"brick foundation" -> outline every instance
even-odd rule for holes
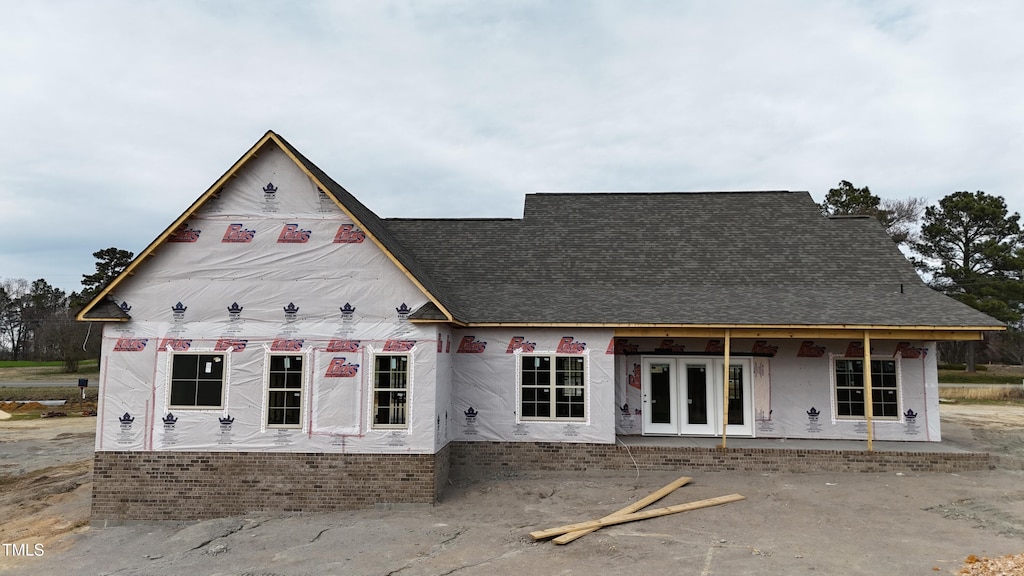
[[[454,442],[434,454],[413,455],[231,452],[97,452],[93,476],[92,522],[99,525],[129,521],[196,520],[245,514],[256,511],[313,513],[372,507],[377,504],[434,504],[440,500],[449,477],[496,471],[556,471],[573,472],[591,470],[669,470],[689,473],[720,471],[755,472],[956,472],[991,468],[993,459],[986,453],[878,452],[829,450],[738,448],[727,449],[653,446],[631,446],[629,450],[618,444]]]
[[[96,452],[94,461],[92,511],[92,521],[159,520],[196,520],[238,515],[258,511],[285,512],[321,512],[372,507],[379,503],[436,503],[447,481],[449,447],[434,455],[413,455],[229,452]]]
[[[469,472],[494,471],[550,471],[631,470],[635,467],[646,470],[769,472],[806,472],[825,471],[858,472],[956,472],[989,468],[994,464],[988,453],[869,452],[863,451],[759,448],[712,448],[645,446],[631,446],[627,449],[617,444],[460,442],[451,445],[451,474],[458,475]]]

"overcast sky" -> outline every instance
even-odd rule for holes
[[[844,178],[885,198],[924,197],[931,203],[956,190],[981,190],[1004,197],[1012,211],[1024,211],[1024,2],[938,1],[787,2],[491,1],[124,1],[0,1],[0,212],[0,278],[46,279],[64,290],[79,290],[81,275],[94,271],[93,252],[111,245],[138,253],[269,129],[275,130],[382,217],[521,217],[525,193],[545,191],[807,190],[818,200]]]

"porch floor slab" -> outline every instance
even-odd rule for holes
[[[744,449],[813,450],[850,452],[867,451],[867,440],[805,439],[726,437],[726,448]],[[723,440],[719,437],[667,436],[653,436],[619,435],[616,441],[627,446],[694,448],[714,449],[721,446]],[[885,441],[873,440],[872,449],[877,452],[944,453],[948,454],[961,453],[977,453],[947,441],[933,442]]]

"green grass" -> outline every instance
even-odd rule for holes
[[[64,372],[64,366],[62,362],[48,362],[12,361],[0,362],[0,386],[5,382],[33,381],[54,382],[66,382],[70,385],[77,384],[78,378],[87,378],[94,384],[98,381],[99,373],[99,366],[95,358],[80,362],[78,371],[73,373]]]
[[[46,369],[51,367],[36,367],[31,374],[36,377],[26,379],[32,380],[43,379],[43,377],[57,376],[64,379],[81,377],[90,378],[97,378],[99,374],[99,369],[95,366],[80,366],[78,371],[71,373],[65,372],[62,366]],[[14,378],[6,378],[4,369],[0,369],[0,382],[7,380],[17,380]]]
[[[18,360],[16,361],[6,360],[0,362],[0,369],[9,368],[51,367],[61,368],[65,365],[63,361],[38,361]],[[96,359],[90,360],[83,360],[79,362],[79,366],[80,370],[91,367],[95,368],[99,365]]]
[[[12,414],[7,421],[32,420],[38,420],[40,417],[40,415],[36,413],[26,413],[22,414]]]
[[[0,401],[64,400],[73,403],[81,399],[81,389],[76,385],[67,386],[21,387],[4,386],[0,382]],[[98,388],[94,386],[86,387],[86,401],[97,401]]]
[[[1014,384],[1019,385],[1023,382],[1021,375],[982,373],[983,372],[970,373],[954,370],[938,370],[938,382],[945,384]]]

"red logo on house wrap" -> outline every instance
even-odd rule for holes
[[[898,353],[902,358],[913,359],[925,358],[928,352],[927,348],[912,347],[910,342],[899,342],[894,353],[895,357]]]
[[[663,339],[659,345],[655,348],[655,352],[670,353],[681,353],[685,351],[685,344],[677,344],[674,339]]]
[[[415,345],[415,340],[387,340],[384,347],[384,351],[393,352],[404,352],[412,350]]]
[[[221,241],[223,243],[251,243],[255,234],[255,230],[245,229],[242,224],[230,224],[227,229]]]
[[[627,339],[621,338],[613,338],[610,341],[607,349],[606,350],[606,354],[624,355],[625,354],[636,353],[638,350],[638,344],[629,344]]]
[[[573,337],[567,337],[562,337],[557,347],[556,353],[565,354],[579,354],[585,352],[586,343],[579,342],[575,341]]]
[[[863,342],[859,341],[851,341],[849,344],[845,354],[846,357],[863,357],[865,353],[864,349]]]
[[[305,339],[294,339],[276,338],[271,345],[271,350],[276,351],[283,351],[296,352],[301,351]]]
[[[197,241],[200,235],[201,230],[188,228],[187,225],[183,224],[168,238],[168,242],[172,242],[193,243]]]
[[[765,354],[775,356],[778,350],[778,346],[768,344],[766,340],[758,340],[753,343],[751,354]]]
[[[705,348],[705,353],[713,353],[717,354],[719,353],[724,354],[724,345],[722,340],[709,340]]]
[[[311,236],[311,230],[300,229],[298,224],[286,224],[283,228],[277,240],[277,243],[307,243]]]
[[[527,353],[534,352],[537,343],[525,341],[525,337],[518,337],[518,336],[511,339],[506,352],[508,354],[512,353],[517,350]]]
[[[158,350],[165,351],[169,346],[172,351],[185,351],[189,350],[192,341],[191,339],[169,338],[163,338],[160,343]]]
[[[355,228],[355,226],[351,224],[341,224],[334,238],[333,243],[351,243],[355,244],[364,242],[366,235],[365,233]]]
[[[823,346],[816,346],[813,341],[803,341],[801,344],[797,354],[798,357],[822,357],[827,349]]]
[[[246,339],[223,338],[218,339],[214,347],[214,351],[224,351],[231,349],[237,352],[245,350],[248,340]]]
[[[326,348],[326,352],[357,352],[360,347],[360,340],[338,339],[331,339]]]
[[[474,336],[464,336],[461,341],[457,349],[457,353],[480,353],[484,352],[487,342],[485,341],[477,341]]]
[[[122,337],[117,340],[112,351],[125,352],[136,352],[143,351],[147,345],[148,339],[146,338]]]
[[[325,377],[356,377],[359,366],[358,364],[353,364],[346,362],[346,357],[334,357],[331,361],[325,373]]]

